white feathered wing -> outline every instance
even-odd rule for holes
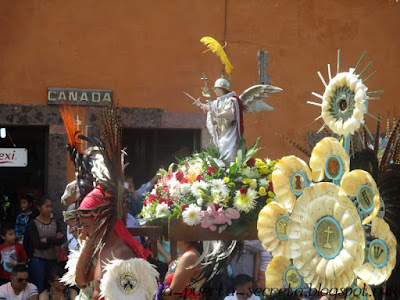
[[[240,99],[242,99],[244,107],[244,112],[251,113],[260,112],[265,110],[273,112],[274,108],[263,101],[263,99],[267,97],[269,93],[274,93],[282,91],[281,88],[270,85],[255,85],[245,90],[240,96]]]

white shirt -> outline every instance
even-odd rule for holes
[[[236,293],[235,291],[234,295],[227,296],[223,299],[226,300],[238,300],[238,298]],[[260,297],[253,294],[248,298],[245,300],[260,300]]]
[[[26,288],[17,295],[15,295],[14,291],[11,285],[11,281],[9,283],[1,285],[0,288],[0,300],[28,300],[31,296],[35,295],[39,295],[37,288],[34,284],[28,282]]]

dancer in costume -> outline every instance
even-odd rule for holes
[[[124,187],[123,159],[121,142],[122,136],[118,111],[114,108],[106,108],[103,112],[102,119],[99,125],[101,134],[100,138],[79,136],[78,138],[86,140],[95,146],[94,150],[84,154],[80,151],[72,152],[78,176],[77,182],[79,186],[79,196],[77,200],[81,233],[79,238],[85,241],[79,252],[72,255],[80,257],[75,260],[75,264],[69,263],[69,277],[73,277],[75,282],[80,288],[85,287],[92,282],[94,286],[93,299],[152,299],[157,289],[157,282],[158,272],[147,261],[149,253],[126,229],[124,221],[126,213],[126,197]],[[64,108],[63,115],[64,124],[71,124],[71,112]],[[86,194],[91,177],[95,186],[93,190]],[[77,130],[66,130],[76,136]],[[79,185],[82,181],[84,189]]]

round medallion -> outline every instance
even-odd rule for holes
[[[317,223],[314,230],[314,243],[319,254],[325,258],[330,259],[336,257],[342,248],[343,246],[343,237],[342,230],[338,222],[331,216],[327,216],[320,219]]]
[[[357,199],[361,209],[365,212],[371,212],[374,208],[374,203],[373,199],[375,195],[374,194],[372,188],[368,185],[362,185],[359,189],[357,193]]]
[[[137,279],[135,275],[131,273],[125,273],[118,277],[118,285],[121,290],[126,293],[133,293],[138,287],[138,283]]]
[[[284,272],[284,284],[286,288],[291,287],[289,288],[295,289],[300,288],[302,284],[302,278],[300,274],[298,273],[297,269],[293,266],[289,266]]]
[[[275,231],[277,236],[280,240],[284,240],[284,241],[288,240],[287,229],[289,222],[289,218],[285,215],[281,215],[276,219],[275,226]]]
[[[309,183],[306,176],[303,171],[299,170],[301,171],[296,171],[291,175],[290,180],[290,187],[292,192],[297,196],[301,195],[304,189],[305,188],[309,186]]]
[[[368,257],[370,262],[374,267],[378,268],[382,267],[386,265],[388,260],[388,249],[386,243],[382,240],[378,239],[374,239],[374,240],[370,242],[368,253]]]
[[[327,158],[325,165],[325,173],[328,178],[332,180],[338,180],[342,177],[343,173],[343,164],[340,158],[334,155]]]

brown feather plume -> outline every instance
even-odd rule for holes
[[[81,145],[80,140],[78,136],[79,131],[80,133],[79,125],[75,124],[75,122],[73,114],[70,106],[67,107],[65,103],[61,106],[59,108],[64,125],[67,133],[68,141],[69,145],[71,149],[75,149],[79,154],[81,151]]]
[[[389,136],[387,144],[385,148],[385,150],[382,156],[380,164],[380,168],[389,163],[390,163],[390,160],[389,160],[391,152],[391,151],[395,150],[393,148],[393,143],[396,141],[398,132],[400,125],[400,119],[399,119],[393,129],[389,134]]]
[[[285,140],[288,143],[293,146],[304,154],[308,157],[311,157],[311,152],[307,149],[301,146],[301,145],[294,141],[290,138],[286,136],[279,134],[277,135],[279,136]]]
[[[379,150],[379,143],[380,133],[380,129],[381,121],[379,121],[378,123],[377,121],[377,126],[374,142],[373,148],[376,155],[378,154]],[[380,118],[380,114],[379,113],[378,119],[381,120]]]

